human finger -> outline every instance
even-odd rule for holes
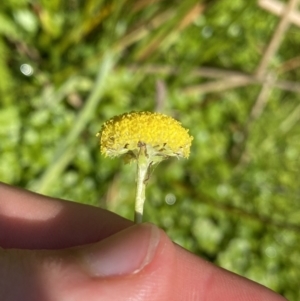
[[[163,231],[150,224],[140,224],[125,229],[97,243],[69,249],[52,251],[2,250],[0,256],[0,292],[11,301],[23,300],[28,301],[88,300],[117,301],[121,300],[144,301],[163,301],[167,300],[182,301],[212,300],[217,301],[281,301],[285,299],[264,287],[241,277],[219,268],[203,260],[172,243]]]
[[[0,247],[7,248],[48,249],[66,248],[79,245],[95,242],[103,239],[132,225],[132,222],[106,210],[73,202],[52,198],[8,185],[0,182]]]

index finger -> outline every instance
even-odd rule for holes
[[[65,248],[95,242],[103,239],[132,225],[132,222],[106,210],[95,207],[49,197],[8,185],[0,182],[0,247],[5,248],[48,249]]]

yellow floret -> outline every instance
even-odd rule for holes
[[[129,152],[134,156],[138,154],[141,145],[146,145],[147,151],[156,156],[166,156],[189,157],[191,142],[193,138],[188,134],[188,130],[182,127],[180,122],[164,114],[148,112],[132,112],[116,116],[106,122],[105,122],[97,136],[100,136],[101,153],[105,155],[113,157],[125,154]]]

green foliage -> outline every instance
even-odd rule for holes
[[[256,117],[251,115],[264,81],[255,80],[231,89],[227,84],[221,89],[218,83],[234,74],[254,74],[275,31],[279,18],[258,7],[256,1],[209,1],[201,3],[195,0],[177,1],[110,1],[97,0],[79,1],[10,1],[0,3],[0,153],[0,180],[54,196],[104,207],[132,219],[135,188],[135,169],[133,165],[125,165],[118,159],[113,160],[101,157],[98,142],[95,136],[103,122],[115,115],[134,110],[158,110],[178,119],[189,129],[194,139],[189,160],[171,160],[160,164],[152,175],[147,192],[148,200],[145,206],[145,219],[165,229],[174,241],[211,261],[272,288],[292,300],[299,300],[300,258],[299,234],[300,228],[299,165],[300,161],[299,92],[295,86],[300,76],[298,49],[300,42],[299,30],[293,25],[286,31],[282,43],[269,62],[267,73],[271,73],[276,81],[266,98],[265,105]],[[288,81],[288,88],[281,88]],[[215,67],[208,70],[202,67]]]

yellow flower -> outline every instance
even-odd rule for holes
[[[104,123],[101,129],[97,134],[100,138],[101,152],[106,156],[114,157],[122,155],[127,162],[137,160],[137,185],[135,207],[135,215],[134,219],[136,223],[142,222],[143,212],[143,207],[145,200],[145,188],[150,175],[150,171],[155,164],[170,157],[188,157],[190,152],[190,148],[193,137],[188,134],[188,130],[182,127],[180,122],[164,114],[148,112],[132,112],[116,116]]]
[[[158,162],[165,158],[174,156],[187,158],[189,156],[192,137],[188,134],[188,130],[182,127],[180,122],[164,114],[148,112],[132,112],[116,116],[104,123],[101,129],[97,134],[100,138],[101,152],[106,156],[114,157],[124,155],[126,160],[137,159],[142,147],[144,147],[146,155],[154,159],[153,163]]]

